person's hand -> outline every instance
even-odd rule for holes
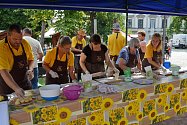
[[[59,78],[59,75],[55,72],[52,70],[50,70],[49,73],[50,74],[52,78]]]
[[[34,78],[34,74],[33,70],[28,70],[27,73],[28,79],[31,80]]]
[[[71,81],[73,82],[71,83],[75,83],[79,82],[75,79]]]
[[[86,69],[85,74],[90,74],[89,71],[88,72]]]
[[[19,88],[15,90],[15,94],[20,98],[24,98],[25,93],[23,89],[21,88]]]
[[[7,32],[5,31],[3,32],[1,32],[0,35],[0,40],[4,39],[7,35]]]
[[[114,70],[115,74],[119,74],[121,72],[116,68],[112,69]]]

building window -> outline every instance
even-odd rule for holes
[[[155,26],[156,20],[154,19],[150,19],[150,27],[151,29],[156,27]]]
[[[128,23],[127,27],[130,28],[132,28],[132,19],[128,19]]]
[[[164,28],[164,19],[162,19],[162,28]],[[167,26],[167,18],[166,20],[166,28]]]
[[[143,19],[138,19],[138,28],[143,28]]]

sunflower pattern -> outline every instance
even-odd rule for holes
[[[97,122],[96,120],[95,124],[99,124],[103,122],[104,122],[104,112],[101,110],[94,112],[91,114],[97,116]]]
[[[148,116],[150,120],[154,120],[155,119],[157,115],[157,111],[154,109],[150,111]]]
[[[169,94],[173,94],[172,93],[174,89],[174,88],[173,84],[169,84],[168,86],[167,84],[166,93],[166,94],[171,95]]]
[[[180,81],[180,89],[187,88],[187,79],[183,79],[181,80]]]
[[[174,110],[176,113],[180,110],[181,106],[180,103],[176,103],[174,106]]]
[[[81,118],[77,119],[67,123],[67,125],[86,125],[86,118]]]
[[[131,102],[130,102],[128,106],[126,106],[126,111],[129,115],[133,115],[138,113],[140,109],[140,104],[138,100],[135,101]]]
[[[102,110],[106,110],[110,109],[113,105],[114,101],[110,98],[106,98],[102,101],[101,108]]]
[[[56,122],[49,122],[47,123],[43,124],[45,125],[60,125],[60,123]]]
[[[155,109],[155,99],[146,101],[145,102],[143,106],[143,116],[147,116],[151,110]]]
[[[109,119],[110,125],[116,125],[120,119],[122,119],[124,116],[125,108],[123,107],[119,108],[117,108],[115,109],[109,110]]]
[[[106,122],[106,121],[101,124],[102,125],[110,125],[110,122]]]
[[[168,83],[163,83],[165,84],[159,84],[155,86],[155,88],[154,93],[157,94],[165,93],[166,92],[167,84]]]
[[[172,94],[170,98],[170,108],[173,108],[175,104],[179,102],[180,100],[180,93],[175,93],[177,94]]]
[[[157,105],[160,106],[165,106],[166,104],[167,99],[167,95],[166,94],[163,94],[159,95],[160,96],[156,99],[157,101]]]
[[[118,121],[117,125],[128,125],[128,119],[124,117]]]
[[[155,119],[153,119],[152,124],[153,124],[164,121],[166,116],[164,115],[166,114],[160,114],[162,115],[157,115]]]
[[[63,108],[58,109],[58,111],[55,116],[55,120],[60,123],[63,122],[67,122],[70,118],[72,113],[70,109],[65,107],[61,107]]]
[[[185,113],[186,111],[187,113],[187,107],[181,107],[179,111],[178,110],[177,115],[180,115]]]
[[[146,99],[147,96],[147,92],[145,90],[141,89],[142,90],[139,90],[137,97],[138,101],[140,102]]]
[[[142,121],[143,117],[143,113],[141,112],[140,112],[136,114],[136,118],[138,121]]]
[[[9,122],[10,122],[10,125],[19,125],[19,123],[15,120],[11,118]]]
[[[57,112],[57,107],[52,105],[53,106],[48,106],[40,108],[40,109],[35,112],[32,113],[33,123],[33,124],[37,124],[41,122],[47,122],[55,120],[55,115]]]
[[[164,112],[167,112],[169,109],[169,104],[166,104],[164,107]]]
[[[83,107],[83,112],[88,112],[96,110],[101,109],[102,99],[102,98],[100,95],[99,97],[95,97],[86,99],[87,100],[82,101]]]
[[[187,100],[187,89],[185,89],[181,94],[181,98],[184,100]]]
[[[137,99],[138,91],[138,89],[129,89],[131,90],[124,91],[123,94],[123,100],[122,101],[124,102],[133,100]]]

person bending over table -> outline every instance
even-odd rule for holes
[[[76,80],[74,72],[74,58],[73,54],[70,50],[71,46],[71,38],[68,36],[63,36],[65,37],[60,37],[58,43],[57,47],[54,48],[48,51],[44,59],[43,66],[43,67],[46,71],[46,84],[64,84],[70,82],[69,75],[71,76],[72,82],[76,82]]]
[[[90,40],[90,44],[89,44],[83,48],[83,50],[81,54],[80,61],[80,65],[83,70],[86,74],[91,74],[101,72],[105,72],[105,66],[104,62],[106,62],[107,65],[112,68],[115,73],[119,73],[119,71],[114,65],[111,61],[109,56],[107,47],[105,45],[101,44],[101,39],[99,35],[95,34],[91,36]],[[95,78],[100,78],[105,76],[99,76]]]

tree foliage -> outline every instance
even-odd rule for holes
[[[176,16],[172,18],[172,22],[169,27],[169,29],[167,29],[167,32],[170,37],[172,37],[173,34],[177,34],[182,33],[186,34],[187,32],[187,17],[185,16]]]
[[[22,26],[23,27],[30,26],[29,16],[28,16],[24,14],[24,10],[22,9],[7,9],[3,8],[5,9],[0,9],[0,20],[1,18],[0,25],[0,29],[2,30],[6,30],[11,24],[15,24],[16,23]]]

